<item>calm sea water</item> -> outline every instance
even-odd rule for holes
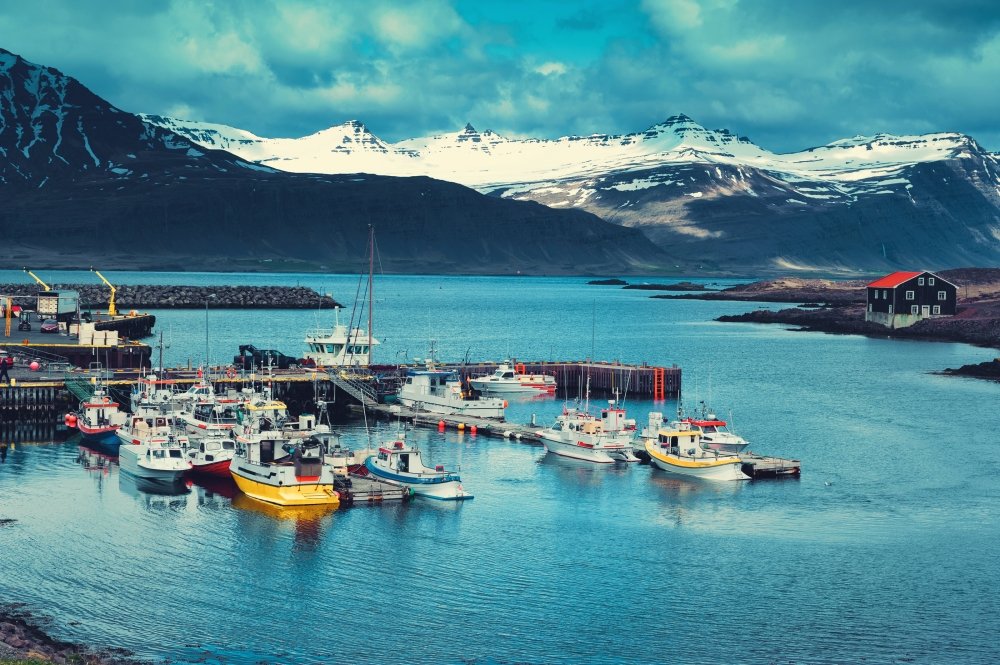
[[[18,444],[0,468],[0,517],[18,520],[0,528],[0,598],[24,602],[54,618],[58,636],[98,645],[125,646],[143,657],[216,662],[466,663],[859,662],[982,663],[1000,660],[1000,596],[995,592],[1000,538],[1000,385],[932,374],[936,369],[989,359],[997,352],[965,345],[907,342],[795,332],[772,326],[714,323],[714,316],[769,305],[652,300],[648,293],[586,285],[583,278],[389,277],[376,279],[376,330],[382,362],[425,356],[432,338],[442,359],[614,359],[682,366],[687,405],[705,398],[760,452],[802,459],[802,479],[714,484],[677,479],[643,465],[599,467],[546,456],[542,448],[459,433],[418,430],[411,434],[432,462],[458,467],[475,500],[457,506],[425,501],[332,512],[270,509],[236,494],[234,488],[193,486],[179,496],[151,493],[75,442]],[[227,362],[242,342],[299,354],[305,330],[328,322],[329,312],[155,311],[165,335],[167,364],[200,362],[207,352],[212,363]],[[350,276],[116,274],[117,282],[307,284],[351,303],[358,279]],[[563,406],[560,398],[513,403],[510,420],[548,422]],[[673,413],[676,403],[655,404],[626,397],[629,414],[643,421],[650,409]],[[341,425],[347,441],[364,441],[366,429],[357,421]],[[52,276],[53,282],[91,279],[82,274]]]

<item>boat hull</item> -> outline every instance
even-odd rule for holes
[[[143,445],[124,445],[119,448],[119,468],[124,472],[141,479],[171,482],[179,481],[190,469],[190,465],[181,458],[166,458],[162,460],[163,464],[148,463],[145,457],[148,447]]]
[[[543,445],[548,452],[565,457],[604,464],[610,464],[615,462],[608,450],[590,445],[580,445],[578,441],[566,442],[549,437],[541,435]]]
[[[365,461],[365,467],[372,476],[395,483],[400,483],[409,487],[414,495],[430,499],[449,501],[469,500],[474,497],[463,489],[460,478],[452,474],[444,472],[439,476],[420,477],[409,474],[393,472],[378,466],[371,456]]]
[[[238,464],[235,460],[230,468],[232,478],[243,493],[257,500],[281,506],[298,506],[317,505],[340,506],[340,494],[335,490],[332,482],[302,481],[280,484],[273,484],[264,481],[273,477],[267,478],[262,474],[257,478],[252,477],[254,470],[246,468],[246,463]]]
[[[199,463],[196,461],[191,461],[191,473],[202,476],[208,476],[220,478],[231,478],[230,467],[232,459],[218,460],[220,461]]]
[[[556,384],[510,382],[480,381],[472,379],[469,384],[477,390],[490,394],[555,394],[556,390]]]
[[[112,454],[117,455],[122,442],[118,435],[118,427],[108,428],[89,428],[81,423],[77,427],[81,434],[82,442]]]
[[[504,408],[500,406],[479,405],[475,401],[459,404],[438,403],[428,396],[423,396],[419,399],[401,396],[398,399],[401,404],[410,408],[418,408],[424,411],[446,415],[453,415],[500,419],[504,418]]]
[[[706,480],[723,481],[749,480],[749,476],[742,472],[742,461],[737,457],[731,459],[708,461],[701,461],[681,459],[653,452],[647,449],[650,454],[650,461],[652,465],[667,472],[679,475]]]

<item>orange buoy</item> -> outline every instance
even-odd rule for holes
[[[505,400],[503,402],[503,408],[508,408],[508,402],[509,401]]]
[[[444,420],[443,419],[438,422],[438,428],[440,429],[444,429],[446,426],[446,424]]]
[[[470,433],[474,435],[477,434],[477,427],[476,425],[472,425],[470,428]]]
[[[458,430],[460,430],[461,431],[465,429],[465,424],[463,423],[459,423],[457,426]]]

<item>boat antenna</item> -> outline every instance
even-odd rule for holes
[[[371,365],[372,357],[372,337],[373,315],[373,308],[374,296],[373,292],[374,256],[374,227],[369,224],[369,281],[368,288],[369,296],[368,319],[368,365]]]

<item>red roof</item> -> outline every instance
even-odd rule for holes
[[[890,274],[868,284],[867,287],[880,288],[894,288],[907,281],[922,274],[922,272],[914,272],[902,271]]]

